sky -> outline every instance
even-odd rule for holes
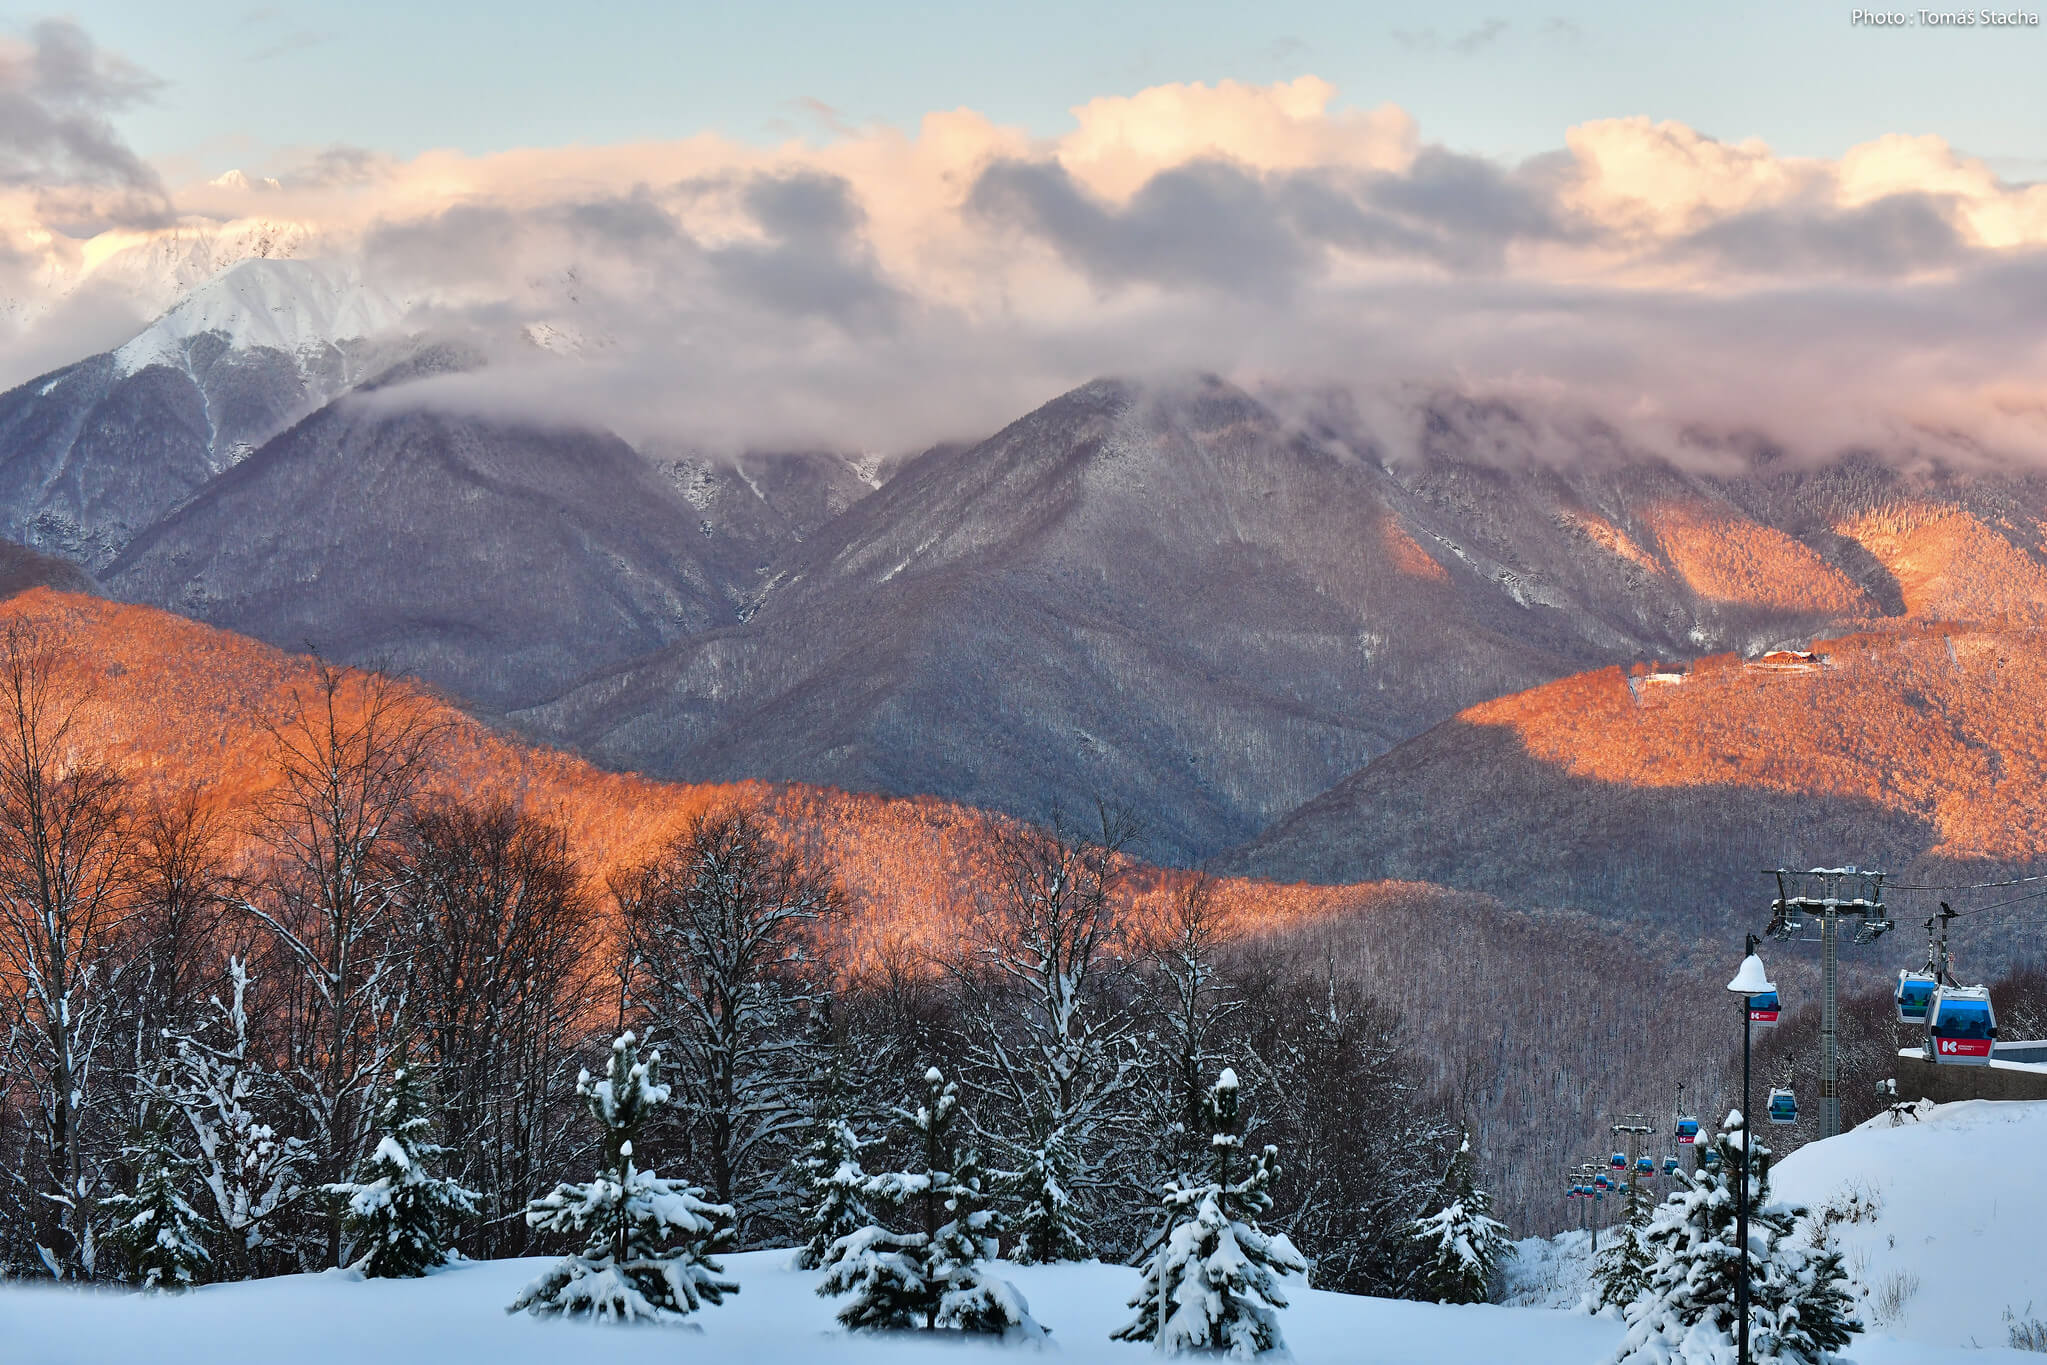
[[[983,435],[1069,387],[1100,375],[1206,370],[1266,388],[1341,395],[1411,445],[1420,394],[1509,398],[1532,424],[1512,442],[1569,457],[1603,441],[1712,456],[1766,442],[1801,456],[1876,449],[1906,463],[2047,459],[2047,26],[1874,27],[1812,3],[1515,8],[1454,4],[1005,5],[358,2],[345,6],[98,0],[59,15],[0,11],[0,388],[123,342],[186,291],[249,256],[317,257],[374,309],[265,293],[268,309],[403,317],[408,330],[460,338],[491,363],[407,388],[410,400],[585,423],[702,448],[904,448]]]
[[[1166,82],[1273,81],[1314,73],[1357,108],[1397,103],[1447,146],[1516,159],[1551,148],[1568,125],[1627,113],[1676,120],[1726,141],[1760,138],[1785,155],[1830,156],[1885,132],[1936,133],[2013,177],[2047,176],[2047,29],[1890,29],[1851,25],[1849,5],[1798,0],[1701,4],[1379,3],[1368,0],[1197,0],[1166,6],[1046,0],[940,4],[887,0],[720,4],[619,0],[584,5],[473,0],[250,4],[247,0],[88,0],[60,12],[164,82],[153,103],[119,120],[140,153],[214,174],[277,146],[357,145],[404,156],[443,146],[479,155],[518,146],[673,138],[707,130],[758,143],[880,122],[909,130],[926,111],[967,107],[1046,136],[1066,130],[1073,105]],[[0,14],[16,28],[43,13],[8,7]]]

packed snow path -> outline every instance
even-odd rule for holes
[[[616,1327],[506,1315],[504,1306],[551,1258],[461,1264],[422,1280],[366,1281],[346,1271],[211,1287],[177,1298],[18,1285],[0,1286],[0,1356],[10,1365],[93,1365],[148,1361],[155,1365],[215,1365],[225,1357],[306,1365],[554,1365],[601,1358],[609,1365],[774,1365],[801,1361],[832,1365],[1037,1355],[1033,1349],[992,1342],[931,1341],[916,1334],[854,1335],[836,1328],[833,1304],[814,1295],[815,1273],[790,1270],[790,1251],[731,1255],[724,1264],[743,1287],[739,1297],[695,1315],[702,1333],[671,1326]],[[1593,1365],[1609,1356],[1622,1334],[1619,1322],[1542,1309],[1437,1306],[1299,1290],[1281,1320],[1295,1365]],[[1043,1352],[1076,1365],[1135,1365],[1158,1358],[1150,1347],[1112,1342],[1108,1333],[1128,1317],[1124,1302],[1138,1280],[1132,1269],[1089,1264],[1029,1268],[1005,1264],[1000,1271],[1028,1296],[1033,1313],[1055,1329]],[[2017,1352],[1950,1350],[1863,1338],[1849,1353],[1857,1365],[1988,1365],[2039,1360]]]

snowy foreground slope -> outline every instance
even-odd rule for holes
[[[2007,1309],[2021,1318],[2047,1319],[2047,1102],[1970,1101],[1931,1108],[1922,1121],[1892,1127],[1886,1115],[1838,1137],[1786,1156],[1776,1169],[1776,1194],[1815,1208],[1862,1209],[1860,1220],[1835,1223],[1849,1273],[1872,1291],[1871,1307],[1889,1332],[1910,1341],[1932,1344],[2003,1344],[2008,1340]]]
[[[1122,1304],[1138,1280],[1135,1271],[1111,1266],[1003,1267],[1055,1333],[1042,1349],[897,1336],[852,1336],[835,1327],[831,1304],[814,1296],[815,1273],[791,1271],[787,1252],[756,1252],[726,1259],[744,1289],[736,1299],[701,1314],[702,1332],[660,1327],[619,1328],[506,1316],[502,1308],[547,1259],[462,1264],[417,1281],[364,1281],[345,1271],[207,1288],[181,1298],[150,1298],[89,1291],[0,1286],[0,1359],[11,1365],[98,1365],[102,1362],[213,1363],[225,1359],[316,1365],[554,1365],[600,1359],[608,1365],[781,1362],[992,1361],[1013,1356],[1130,1364],[1157,1358],[1149,1347],[1110,1342],[1107,1334],[1127,1316]],[[1622,1332],[1618,1322],[1539,1308],[1443,1307],[1298,1290],[1283,1326],[1297,1365],[1446,1362],[1452,1365],[1591,1365],[1611,1352]],[[1851,1358],[1860,1363],[2035,1361],[2037,1356],[1910,1345],[1887,1338],[1858,1341]]]

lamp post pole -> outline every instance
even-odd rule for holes
[[[1734,980],[1726,988],[1737,996],[1742,1010],[1743,1080],[1737,1198],[1737,1237],[1740,1255],[1740,1267],[1736,1290],[1738,1365],[1750,1365],[1750,1337],[1751,1265],[1749,1239],[1749,1184],[1752,1128],[1751,1111],[1752,996],[1773,993],[1775,989],[1755,951],[1759,941],[1754,934],[1747,935],[1744,961]]]
[[[1738,1346],[1738,1365],[1749,1365],[1750,1309],[1750,1275],[1748,1215],[1751,1091],[1750,1067],[1752,1023],[1748,997],[1741,997],[1743,1037],[1743,1117],[1737,1205],[1737,1238],[1740,1250],[1740,1277],[1737,1284]],[[1754,945],[1754,935],[1748,941],[1752,952]]]

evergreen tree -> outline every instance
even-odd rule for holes
[[[1735,1303],[1742,1264],[1737,1239],[1736,1187],[1742,1146],[1751,1140],[1742,1114],[1731,1112],[1715,1145],[1721,1159],[1716,1170],[1701,1170],[1682,1191],[1658,1208],[1643,1238],[1653,1257],[1644,1291],[1627,1309],[1629,1331],[1615,1359],[1618,1365],[1705,1365],[1733,1358],[1738,1326]],[[1862,1329],[1852,1312],[1840,1256],[1831,1248],[1800,1247],[1792,1240],[1795,1226],[1806,1210],[1770,1200],[1768,1148],[1756,1142],[1749,1177],[1749,1258],[1752,1360],[1790,1365],[1820,1365]]]
[[[1032,1126],[1034,1137],[1011,1148],[1013,1155],[1022,1159],[1017,1170],[1004,1173],[1002,1184],[1018,1209],[1011,1226],[1016,1235],[1013,1257],[1020,1263],[1029,1264],[1084,1260],[1092,1255],[1084,1219],[1074,1197],[1081,1165],[1077,1148],[1066,1128],[1046,1112]]]
[[[1590,1298],[1590,1311],[1596,1312],[1612,1306],[1623,1310],[1641,1295],[1647,1284],[1652,1257],[1645,1235],[1657,1203],[1643,1185],[1635,1184],[1629,1191],[1625,1220],[1615,1228],[1612,1240],[1600,1256],[1594,1271],[1595,1291]]]
[[[850,1088],[846,1081],[843,1049],[827,1038],[821,1041],[826,1059],[810,1117],[811,1137],[792,1163],[803,1190],[802,1229],[807,1239],[795,1258],[799,1269],[817,1269],[824,1264],[827,1252],[836,1241],[873,1222],[864,1194],[868,1178],[861,1165],[860,1153],[872,1143],[859,1138],[850,1120]],[[829,1031],[829,1003],[817,1011],[823,1030]]]
[[[1409,1224],[1406,1234],[1419,1259],[1413,1282],[1416,1298],[1445,1303],[1480,1303],[1488,1301],[1500,1259],[1513,1253],[1503,1224],[1490,1217],[1491,1197],[1476,1185],[1468,1131],[1452,1158],[1441,1187],[1436,1211]]]
[[[447,1262],[459,1222],[475,1216],[479,1194],[434,1173],[431,1166],[446,1150],[430,1139],[432,1125],[417,1078],[402,1052],[393,1070],[389,1096],[381,1114],[381,1137],[357,1181],[327,1184],[326,1193],[345,1200],[344,1232],[360,1255],[353,1266],[370,1278],[416,1278]]]
[[[1111,1335],[1118,1340],[1155,1342],[1164,1354],[1225,1351],[1239,1359],[1285,1349],[1277,1314],[1289,1304],[1278,1280],[1289,1273],[1305,1273],[1306,1264],[1286,1236],[1259,1231],[1255,1219],[1271,1206],[1269,1187],[1277,1172],[1277,1149],[1268,1145],[1245,1166],[1232,1167],[1243,1147],[1239,1086],[1234,1070],[1226,1067],[1208,1093],[1202,1117],[1210,1136],[1213,1172],[1206,1182],[1168,1181],[1161,1196],[1169,1222],[1165,1239],[1145,1264],[1140,1291],[1129,1303],[1138,1316]]]
[[[136,1281],[145,1290],[178,1291],[204,1281],[213,1262],[205,1242],[212,1229],[180,1192],[196,1164],[176,1153],[166,1118],[157,1118],[141,1130],[138,1141],[123,1151],[134,1161],[137,1174],[134,1194],[110,1196],[102,1205],[113,1221],[110,1241],[127,1256]]]
[[[614,1043],[605,1079],[594,1082],[586,1069],[578,1079],[578,1092],[603,1130],[604,1166],[590,1183],[562,1184],[527,1207],[527,1224],[543,1232],[588,1234],[583,1252],[568,1256],[523,1289],[506,1311],[528,1310],[536,1315],[588,1316],[610,1321],[678,1321],[707,1302],[714,1305],[739,1290],[713,1258],[734,1222],[732,1207],[706,1202],[701,1189],[636,1168],[633,1143],[647,1119],[670,1099],[670,1088],[659,1081],[660,1053],[638,1059],[636,1035],[626,1031]]]
[[[960,1151],[953,1129],[958,1117],[958,1090],[935,1066],[926,1071],[927,1100],[914,1111],[901,1114],[921,1140],[921,1168],[869,1177],[865,1192],[870,1198],[895,1210],[915,1209],[922,1226],[906,1233],[873,1223],[837,1240],[827,1252],[819,1295],[852,1295],[837,1317],[852,1329],[914,1328],[1037,1337],[1046,1331],[1031,1318],[1024,1296],[985,1266],[1000,1225],[988,1203],[977,1158],[971,1150]]]

